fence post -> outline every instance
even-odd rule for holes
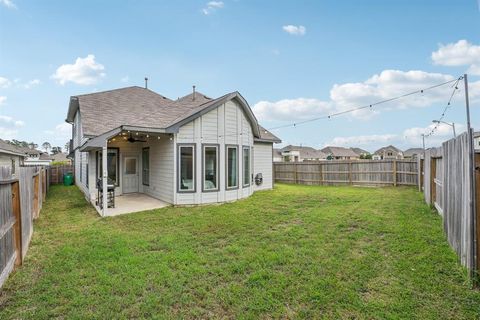
[[[16,254],[16,258],[15,265],[19,267],[22,263],[22,239],[21,214],[20,199],[19,182],[18,181],[11,183],[12,203],[12,208],[13,214],[15,218],[14,233],[14,238]]]
[[[430,197],[431,205],[434,205],[436,198],[436,187],[435,183],[436,173],[436,158],[431,157],[430,160]]]
[[[322,165],[324,164],[320,163],[319,166],[319,185],[323,185],[323,178]]]
[[[476,224],[476,241],[473,242],[476,243],[476,270],[477,274],[480,274],[480,235],[480,153],[475,153],[475,162],[474,166],[475,174],[475,198]],[[479,287],[480,284],[478,278],[475,286]]]
[[[352,162],[349,162],[348,165],[348,171],[349,179],[349,183],[350,185],[354,184],[352,182]]]
[[[294,184],[298,184],[297,168],[297,164],[295,163],[293,164],[294,178]]]
[[[397,161],[395,158],[393,161],[393,169],[392,173],[393,177],[393,184],[396,188],[397,184]]]

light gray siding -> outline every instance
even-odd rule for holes
[[[273,143],[265,143],[255,142],[254,145],[254,178],[257,173],[262,173],[263,179],[263,183],[259,186],[255,185],[254,190],[260,190],[269,189],[273,188],[273,158],[272,160],[273,152]]]
[[[173,140],[170,140],[168,136],[164,136],[159,141],[158,139],[144,145],[144,147],[150,147],[150,181],[149,186],[143,186],[143,191],[148,195],[169,203],[173,203],[174,193],[174,144]]]
[[[235,101],[229,101],[224,104],[181,127],[176,137],[175,145],[186,143],[190,143],[195,145],[195,162],[196,192],[192,193],[181,193],[177,192],[177,185],[175,180],[175,205],[203,204],[231,201],[247,197],[252,194],[253,190],[252,184],[243,188],[243,168],[242,164],[243,154],[242,146],[253,147],[253,132],[251,126],[242,109]],[[202,192],[203,175],[202,168],[202,144],[214,144],[219,145],[219,191]],[[226,190],[226,165],[225,152],[226,145],[238,145],[239,172],[238,189]],[[177,146],[174,151],[177,152]]]
[[[12,160],[14,160],[15,164],[15,168],[14,172],[15,172],[14,176],[18,176],[20,165],[21,160],[22,162],[22,157],[15,155],[10,154],[0,153],[0,166],[7,166],[11,168],[12,166]]]

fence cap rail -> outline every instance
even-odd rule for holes
[[[13,179],[1,180],[0,181],[0,185],[13,184],[11,183],[17,182],[20,180],[17,178],[11,178]]]

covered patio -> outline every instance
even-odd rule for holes
[[[115,197],[115,208],[108,208],[106,211],[105,216],[115,216],[124,214],[149,210],[157,209],[165,207],[170,206],[170,204],[152,197],[146,194],[142,193],[128,193],[130,194],[125,194]],[[99,208],[96,209],[99,210]]]

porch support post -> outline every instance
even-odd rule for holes
[[[102,148],[102,187],[103,191],[102,202],[102,216],[105,216],[107,211],[108,207],[107,195],[108,191],[107,187],[108,183],[108,174],[107,161],[108,153],[107,144],[107,140],[106,140],[104,145]]]

